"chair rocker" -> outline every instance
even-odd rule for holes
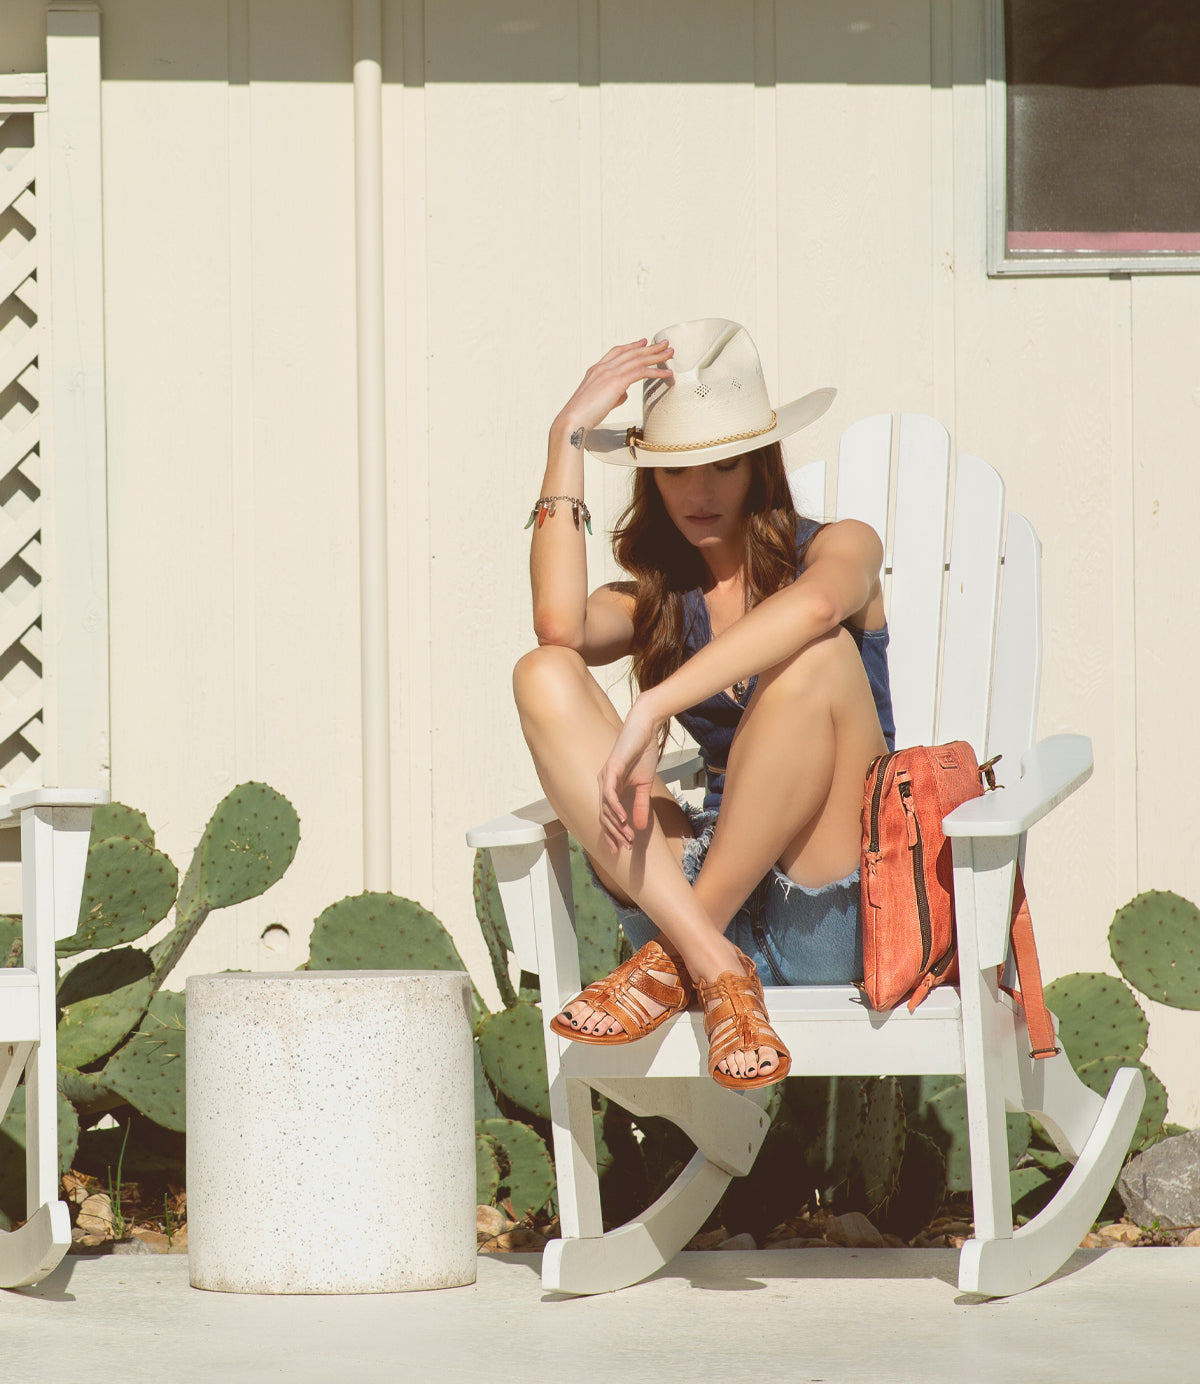
[[[937,421],[920,415],[901,415],[893,465],[893,417],[879,414],[851,426],[840,443],[835,516],[863,519],[885,537],[885,575],[897,746],[967,739],[981,759],[1001,753],[1000,789],[959,807],[944,822],[952,844],[961,981],[935,990],[916,1011],[873,1012],[853,985],[765,989],[771,1021],[792,1054],[792,1075],[962,1074],[966,1083],[975,1233],[960,1251],[958,1283],[962,1291],[998,1296],[1020,1293],[1052,1276],[1081,1242],[1116,1180],[1142,1107],[1145,1085],[1138,1069],[1121,1069],[1104,1099],[1078,1080],[1065,1054],[1034,1061],[1021,1009],[998,985],[998,968],[1007,961],[1013,880],[1029,828],[1086,780],[1092,769],[1091,743],[1081,735],[1057,735],[1033,745],[1041,664],[1040,545],[1028,520],[1010,513],[1005,531],[1003,482],[991,466],[961,454],[951,479],[949,436]],[[604,1292],[637,1282],[664,1266],[700,1228],[733,1177],[748,1174],[767,1130],[766,1093],[727,1092],[707,1078],[701,1015],[688,1011],[637,1043],[612,1047],[576,1044],[545,1031],[562,1238],[546,1246],[542,1277],[546,1288],[577,1294]],[[544,800],[471,830],[467,842],[490,850],[519,965],[539,975],[546,1017],[580,991],[566,832]],[[698,1150],[674,1183],[639,1218],[603,1232],[590,1101],[592,1089],[639,1115],[672,1119]],[[1013,1227],[1005,1110],[1034,1114],[1074,1167],[1053,1201],[1019,1230]],[[825,513],[825,466],[813,463],[792,475],[792,489],[802,514]],[[668,780],[695,783],[700,757],[685,751],[665,758],[659,772]]]
[[[0,1288],[32,1285],[55,1269],[72,1243],[68,1207],[59,1197],[56,1042],[56,940],[72,935],[78,925],[93,807],[108,802],[108,792],[37,788],[16,792],[0,803],[0,828],[20,826],[23,900],[23,964],[19,967],[0,967],[0,1117],[7,1111],[22,1075],[25,1091],[27,1221],[17,1230],[0,1231]]]

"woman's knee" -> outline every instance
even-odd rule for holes
[[[789,696],[805,695],[823,701],[835,701],[847,677],[865,676],[855,641],[848,631],[840,627],[805,646],[790,657],[759,675],[759,686],[765,694],[774,692]]]
[[[550,713],[557,707],[564,710],[577,701],[584,677],[588,676],[586,666],[580,654],[574,650],[557,645],[544,645],[531,650],[519,659],[513,670],[513,691],[517,705],[523,716],[533,713]]]

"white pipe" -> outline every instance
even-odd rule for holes
[[[357,403],[359,482],[363,828],[363,869],[365,889],[387,891],[391,884],[391,823],[386,434],[384,351],[384,269],[382,191],[382,33],[381,0],[353,0],[357,354]]]

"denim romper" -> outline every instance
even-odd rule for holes
[[[725,934],[755,963],[762,982],[769,985],[836,984],[863,979],[858,868],[844,879],[814,889],[796,882],[773,866],[732,918]],[[695,837],[684,843],[683,868],[689,880],[695,882],[707,853],[720,809],[727,759],[734,734],[758,680],[753,676],[740,702],[724,689],[678,715],[678,719],[700,746],[706,769],[706,794],[700,810],[685,804]],[[894,749],[895,734],[887,659],[888,628],[868,632],[845,624],[860,651],[888,749]],[[712,640],[710,616],[700,588],[684,593],[684,661]],[[657,934],[657,928],[641,909],[612,900],[619,920],[635,949]],[[798,574],[803,568],[803,550],[820,525],[801,517],[797,533]]]

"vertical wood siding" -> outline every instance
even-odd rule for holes
[[[1200,875],[1179,768],[1195,745],[1192,545],[1200,515],[1191,473],[1197,421],[1197,279],[986,279],[982,0],[865,0],[851,9],[825,0],[388,0],[384,9],[395,883],[448,921],[477,980],[490,982],[473,918],[464,827],[537,791],[508,695],[508,669],[531,640],[522,525],[539,483],[547,423],[586,365],[606,347],[688,316],[718,314],[745,321],[759,341],[772,390],[787,397],[832,382],[837,406],[790,448],[792,462],[834,458],[840,431],[863,414],[904,409],[937,413],[963,448],[993,463],[1045,541],[1046,655],[1040,731],[1085,730],[1096,740],[1096,778],[1033,839],[1028,873],[1047,973],[1111,966],[1104,937],[1113,909],[1141,887],[1172,888],[1200,900]],[[304,838],[294,869],[267,898],[205,925],[188,968],[295,965],[316,912],[360,884],[350,0],[104,0],[104,150],[111,544],[113,789],[144,808],[181,862],[217,798],[239,778],[265,777],[295,800]],[[1167,1017],[1152,1057],[1186,1123],[1197,1117],[1197,1082],[1185,1072],[1190,1016]],[[622,505],[625,477],[589,466],[594,579],[613,574],[602,531]],[[269,955],[258,939],[275,920],[290,928],[291,947]]]

